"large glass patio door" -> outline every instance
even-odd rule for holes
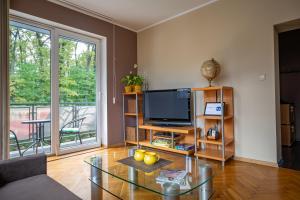
[[[98,70],[96,66],[97,61],[96,57],[97,49],[97,41],[74,33],[64,31],[60,31],[58,35],[58,41],[59,51],[58,58],[59,90],[59,134],[60,152],[73,150],[87,146],[95,145],[98,143],[97,132],[97,86],[97,74]]]
[[[45,28],[38,27],[14,21],[10,21],[10,66],[9,70],[10,80],[10,130],[9,135],[10,157],[24,156],[43,151],[47,153],[51,152],[51,104],[51,32]]]
[[[50,26],[38,24],[20,19],[10,21],[10,118],[10,142],[9,157],[13,157],[24,156],[44,152],[48,154],[57,154],[71,152],[100,146],[100,127],[96,125],[100,118],[100,58],[99,53],[100,40],[89,36],[64,30]]]

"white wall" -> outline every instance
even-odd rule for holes
[[[207,81],[201,77],[200,70],[202,62],[213,57],[222,65],[222,73],[215,84],[233,86],[235,90],[235,126],[236,156],[271,162],[277,162],[276,141],[275,91],[274,37],[273,25],[294,19],[300,18],[300,0],[220,0],[215,3],[152,28],[138,33],[138,55],[139,73],[144,73],[149,81],[150,89],[155,89],[185,87],[200,87],[207,86]],[[259,81],[259,75],[266,74],[266,81]]]

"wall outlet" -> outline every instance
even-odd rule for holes
[[[265,73],[260,75],[259,76],[259,80],[261,81],[265,81],[266,79],[266,74]]]

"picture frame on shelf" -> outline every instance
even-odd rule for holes
[[[222,106],[224,110],[225,105],[223,102],[223,104],[220,102],[206,102],[204,111],[204,115],[207,116],[222,116]]]

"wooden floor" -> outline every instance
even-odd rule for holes
[[[276,168],[247,163],[238,161],[229,160],[224,168],[220,170],[214,179],[214,190],[215,192],[212,199],[263,199],[267,200],[286,199],[300,199],[300,172],[282,168]],[[123,148],[112,148],[114,149],[90,150],[83,153],[79,153],[72,155],[67,155],[60,157],[52,157],[48,159],[48,175],[62,184],[81,198],[85,200],[90,200],[90,183],[88,179],[90,172],[89,166],[83,162],[83,159],[90,155],[116,152],[124,150]],[[116,193],[120,193],[124,190],[124,185],[116,181],[112,184],[110,189]],[[113,200],[118,199],[107,193],[104,193],[105,197],[104,200]],[[146,192],[142,200],[151,199],[161,199],[148,196]],[[196,197],[190,194],[186,199],[193,199]]]

